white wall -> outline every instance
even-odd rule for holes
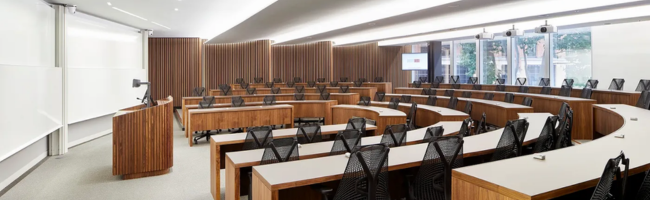
[[[603,89],[608,88],[612,78],[623,78],[626,80],[624,90],[635,90],[640,79],[650,79],[650,21],[639,22],[601,26],[592,27],[592,48],[593,78],[600,81],[598,88]]]

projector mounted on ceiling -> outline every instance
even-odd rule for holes
[[[475,37],[477,40],[490,40],[494,39],[494,35],[493,33],[489,33],[485,31],[485,28],[482,33],[477,34]]]
[[[504,32],[503,35],[505,37],[515,37],[522,36],[524,35],[524,31],[522,30],[516,29],[514,25],[513,24],[513,28]]]
[[[557,27],[550,25],[548,25],[548,21],[545,21],[545,25],[540,26],[535,28],[535,32],[538,33],[553,33],[557,32]]]

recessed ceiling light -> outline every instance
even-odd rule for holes
[[[180,9],[176,8],[173,10],[177,11]]]
[[[124,13],[132,16],[143,20],[148,21],[148,20],[144,18],[134,14],[118,8],[117,7],[113,7],[113,9],[117,10]]]
[[[151,22],[154,24],[162,27],[170,30],[172,29],[168,27],[158,23],[154,22]]]
[[[111,2],[107,2],[107,5],[112,6]]]

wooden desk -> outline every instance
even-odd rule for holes
[[[361,117],[371,119],[376,121],[378,129],[375,131],[375,135],[383,135],[385,129],[387,125],[400,124],[406,123],[406,114],[398,110],[395,110],[384,107],[363,106],[355,105],[338,105],[336,106],[332,106],[332,115],[333,123],[336,124],[347,123],[348,120],[353,117]]]
[[[249,88],[266,88],[266,83],[249,83]],[[241,84],[230,84],[231,88],[234,89],[242,89],[240,85]],[[274,87],[285,87],[286,85],[286,83],[282,82],[284,83],[274,83]]]
[[[254,106],[230,108],[221,108],[203,109],[189,110],[188,115],[186,131],[186,135],[191,135],[195,131],[216,130],[220,129],[244,127],[271,125],[278,125],[283,124],[290,128],[293,128],[294,122],[294,117],[293,106],[289,105],[274,105],[272,106]],[[190,146],[193,146],[193,137],[188,137],[188,142]]]
[[[325,118],[325,125],[332,125],[331,106],[338,105],[337,100],[306,100],[304,101],[276,101],[276,104],[283,104],[290,105],[294,106],[294,117],[299,118]],[[190,110],[198,109],[198,105],[186,105],[182,112],[182,124],[185,125],[187,124],[187,111]],[[231,107],[231,103],[222,103],[218,104],[212,104],[216,108],[222,108]],[[263,105],[263,102],[246,102],[246,106],[259,106]]]
[[[241,193],[240,188],[249,188],[245,185],[241,185],[240,180],[241,176],[240,169],[246,167],[258,166],[264,151],[262,148],[257,150],[242,151],[227,153],[226,157],[226,200],[238,200]],[[443,135],[457,134],[462,124],[461,120],[454,122],[442,122],[426,127],[410,131],[407,133],[406,144],[410,145],[422,143],[426,130],[430,127],[441,126],[445,129]],[[299,149],[300,160],[318,158],[328,156],[334,143],[333,141],[328,141],[326,142],[322,142],[302,145]],[[363,137],[361,141],[361,145],[377,144],[381,142],[382,135],[374,136]],[[248,193],[245,190],[243,192]]]
[[[456,89],[453,95],[458,97],[462,96],[462,92],[468,91],[472,93],[472,98],[477,99],[482,99],[485,93],[493,93],[495,101],[504,101],[506,93],[511,93],[515,95],[514,102],[518,103],[522,102],[524,97],[531,97],[533,101],[532,107],[534,108],[534,112],[548,112],[554,114],[558,114],[561,107],[562,103],[566,102],[574,111],[574,119],[575,121],[572,136],[572,140],[585,139],[589,140],[593,139],[593,126],[592,115],[593,111],[591,106],[597,102],[592,99],[588,99],[550,95],[528,93],[506,92],[502,92],[482,90],[468,90]],[[396,88],[396,93],[415,94],[413,93],[421,94],[422,88]],[[443,94],[445,90],[436,91],[438,95]]]
[[[647,170],[650,166],[650,158],[646,155],[650,148],[647,143],[650,139],[650,134],[646,134],[647,127],[646,123],[650,122],[650,111],[623,104],[601,104],[593,106],[596,129],[608,135],[596,140],[576,146],[542,153],[547,157],[544,161],[535,160],[531,155],[495,162],[455,169],[452,176],[452,199],[548,199],[558,197],[596,186],[608,159],[618,156],[622,150],[631,161],[629,167],[630,176]],[[626,134],[624,139],[614,137],[620,134]],[[630,118],[638,118],[638,121],[631,121]]]
[[[349,93],[357,93],[362,96],[374,97],[376,92],[377,92],[377,88],[373,87],[349,87]],[[235,96],[242,95],[247,95],[247,91],[244,89],[233,89],[231,93]],[[257,88],[257,94],[271,94],[271,88]],[[286,93],[291,94],[295,93],[295,88],[280,88],[281,94]],[[328,93],[339,93],[341,88],[337,87],[327,87],[326,89]],[[305,88],[305,93],[319,93],[316,88]],[[210,90],[210,95],[215,96],[220,96],[220,90]]]
[[[361,85],[363,87],[371,87],[376,88],[378,92],[381,92],[392,93],[392,82],[366,82]],[[266,88],[266,87],[265,83],[256,84],[252,83],[250,83],[248,88],[258,88],[258,90],[262,88]],[[338,86],[346,86],[346,85],[351,87],[355,86],[353,82],[338,82]],[[285,83],[275,83],[273,87],[287,88]],[[294,87],[295,86],[305,86],[306,90],[308,88],[308,84],[305,82],[301,83],[295,83]],[[234,89],[242,89],[239,84],[230,84],[231,88]],[[319,83],[316,83],[316,85],[325,85],[330,86],[330,82],[323,82]]]
[[[158,105],[147,108],[143,105],[141,105],[119,111],[113,118],[113,175],[123,175],[122,179],[131,179],[165,174],[170,172],[170,169],[173,165],[173,98],[169,96],[166,100],[157,100]]]
[[[220,170],[226,167],[225,156],[227,152],[240,151],[242,148],[246,137],[246,133],[237,133],[233,134],[227,134],[211,136],[210,145],[211,165],[210,169],[211,179],[211,192],[215,200],[219,200],[221,192],[220,175]],[[323,136],[334,135],[341,131],[346,129],[347,124],[339,124],[337,125],[329,125],[321,126],[321,133]],[[273,130],[274,139],[277,139],[291,137],[295,137],[298,129],[296,128]],[[366,130],[368,132],[373,132],[377,126],[367,125]]]
[[[459,98],[456,110],[463,112],[467,102],[472,102],[473,107],[471,115],[471,118],[476,121],[480,120],[483,113],[486,113],[486,123],[501,127],[504,127],[507,121],[517,119],[519,118],[518,113],[533,113],[533,107],[524,106],[519,104],[509,103],[479,99],[467,98]],[[419,107],[422,104],[426,105],[428,97],[427,95],[410,95],[412,102],[417,102]],[[442,107],[447,107],[450,98],[445,96],[437,96],[437,106]],[[400,98],[403,94],[387,94],[384,100],[388,101],[392,98]]]
[[[341,179],[345,170],[348,160],[344,155],[340,155],[275,164],[258,166],[253,166],[253,194],[254,200],[302,199],[311,199],[319,194],[304,192],[295,192],[300,190],[309,189],[299,187],[322,183]],[[388,157],[388,170],[393,171],[420,166],[428,144],[417,144],[399,147],[391,148]],[[478,135],[470,136],[464,138],[463,157],[470,157],[488,154],[494,151],[501,136],[503,129],[493,131]],[[520,117],[527,117],[530,124],[524,143],[529,144],[535,141],[539,135],[546,120],[552,114],[546,113],[522,113]],[[493,173],[496,177],[500,173]],[[518,167],[510,165],[510,168]],[[518,176],[523,178],[527,176]]]
[[[462,121],[470,116],[463,112],[448,108],[444,107],[430,106],[423,104],[418,104],[416,114],[416,118],[415,122],[416,126],[422,127],[426,127],[432,124],[437,123],[443,121]],[[411,104],[405,103],[400,103],[398,109],[405,113],[409,113],[411,108]],[[381,107],[388,107],[389,102],[381,102],[373,101],[370,106]]]

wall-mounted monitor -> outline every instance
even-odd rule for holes
[[[406,54],[402,54],[402,70],[428,70],[428,54],[426,53],[404,53]]]

